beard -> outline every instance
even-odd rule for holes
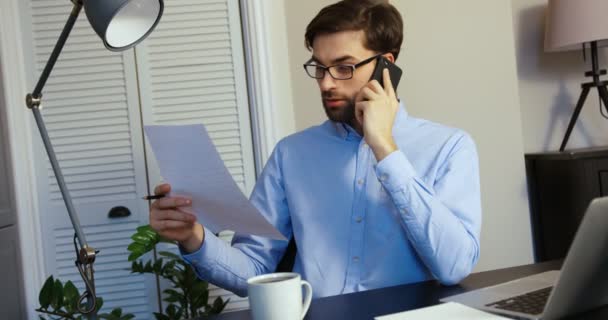
[[[323,92],[322,94],[324,110],[329,120],[336,122],[339,122],[347,124],[353,127],[355,120],[355,98],[338,97],[330,92]],[[338,107],[329,107],[324,99],[340,99],[344,101],[345,105]]]

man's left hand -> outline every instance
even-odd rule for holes
[[[399,106],[390,78],[389,71],[385,68],[383,71],[383,78],[384,88],[375,80],[370,81],[367,85],[362,88],[356,98],[355,109],[355,115],[358,122],[362,127],[364,135],[364,139],[373,151],[377,161],[379,162],[391,153],[397,149],[392,134],[393,125]]]

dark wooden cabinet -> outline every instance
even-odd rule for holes
[[[535,258],[537,262],[555,259],[564,258],[587,207],[593,198],[608,195],[608,147],[572,150],[561,152],[533,153],[525,155],[531,213]]]

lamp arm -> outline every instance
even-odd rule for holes
[[[74,5],[71,13],[63,29],[47,63],[41,75],[33,92],[26,96],[26,106],[33,111],[34,117],[44,145],[65,204],[75,233],[74,243],[77,257],[76,264],[86,286],[86,292],[81,296],[77,307],[81,313],[88,314],[90,319],[96,319],[96,299],[94,281],[93,263],[95,259],[96,251],[88,245],[73,204],[72,199],[67,188],[63,175],[54,151],[45,125],[40,111],[42,95],[41,93],[62,50],[83,6],[81,0],[72,0]],[[81,309],[81,302],[86,298],[87,300],[87,309]],[[77,239],[80,246],[80,251],[76,245]]]
[[[36,86],[34,90],[31,94],[34,98],[41,98],[41,93],[60,54],[75,23],[82,8],[82,2],[78,0],[73,1],[74,5],[71,13],[62,31],[42,73],[41,74]]]

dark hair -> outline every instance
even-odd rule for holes
[[[401,15],[395,7],[389,4],[387,0],[343,0],[323,8],[308,25],[305,34],[305,44],[308,50],[312,50],[314,40],[317,35],[328,34],[344,31],[355,31],[364,30],[365,38],[364,46],[368,49],[381,53],[390,52],[397,60],[403,40],[403,21]]]

